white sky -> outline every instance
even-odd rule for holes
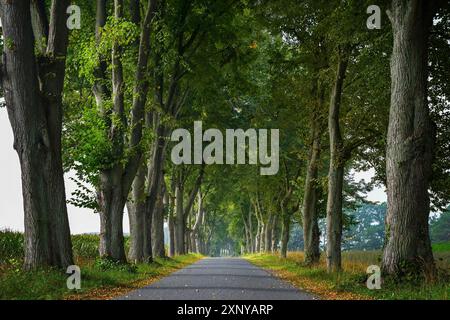
[[[6,108],[0,108],[0,230],[6,228],[18,231],[23,231],[24,227],[24,219],[23,212],[20,167],[18,157],[13,147],[13,136],[11,127],[8,118]],[[68,205],[69,219],[70,223],[71,233],[75,234],[86,233],[99,233],[99,216],[88,209],[83,209]],[[68,198],[71,194],[75,190],[76,186],[72,181],[66,178],[66,192]],[[129,224],[128,217],[125,213],[124,218],[124,232],[129,233]]]
[[[23,231],[23,218],[22,196],[20,174],[20,169],[18,157],[13,147],[13,139],[12,130],[7,115],[6,108],[0,108],[0,230],[6,228],[18,231]],[[88,209],[83,209],[68,205],[68,209],[71,232],[74,234],[87,233],[95,233],[99,232],[99,216]],[[377,201],[381,202],[386,201],[386,196],[384,190],[380,189],[376,189],[368,194],[368,199],[372,201]],[[75,191],[76,186],[72,181],[66,178],[66,193],[69,198],[74,189]],[[356,179],[365,179],[367,182],[373,175],[373,171],[354,174]],[[124,218],[124,232],[129,233],[129,224],[128,217],[125,213]]]

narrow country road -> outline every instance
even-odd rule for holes
[[[118,299],[123,300],[309,300],[316,299],[313,295],[300,291],[289,284],[275,277],[266,271],[240,258],[205,258],[162,279],[146,287],[131,292]]]

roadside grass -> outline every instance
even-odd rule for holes
[[[129,291],[149,284],[171,273],[200,259],[201,255],[190,254],[172,258],[156,259],[153,263],[132,265],[125,267],[121,265],[111,267],[106,269],[94,260],[83,259],[75,262],[81,267],[81,290],[68,290],[66,284],[68,275],[61,270],[50,269],[27,272],[21,270],[20,265],[11,265],[0,274],[0,300],[13,300],[68,299],[72,300],[91,299],[108,299],[125,294]]]
[[[69,275],[65,274],[65,270],[47,269],[26,272],[22,270],[23,256],[23,234],[6,230],[0,231],[0,300],[9,300],[66,299],[76,300],[87,299],[110,299],[125,294],[129,291],[149,284],[161,278],[202,258],[202,255],[192,254],[163,259],[156,259],[152,264],[115,264],[109,261],[98,258],[98,247],[99,239],[97,235],[73,235],[72,239],[75,262],[81,269],[81,289],[75,291],[67,289],[66,281]]]
[[[279,277],[291,283],[295,286],[316,295],[321,299],[342,300],[364,300],[368,299],[397,300],[423,299],[440,300],[448,300],[450,296],[450,262],[444,258],[450,256],[448,252],[436,252],[437,263],[439,270],[439,280],[434,284],[430,285],[409,283],[405,284],[389,283],[382,283],[381,290],[369,290],[366,286],[366,281],[368,277],[366,270],[369,265],[380,265],[381,251],[351,251],[343,253],[343,272],[336,274],[327,274],[326,269],[326,263],[323,255],[319,264],[313,267],[308,267],[303,264],[303,252],[289,252],[287,259],[271,254],[258,254],[248,255],[244,258],[256,265],[270,270]]]

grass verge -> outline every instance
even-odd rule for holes
[[[66,283],[68,275],[59,270],[40,270],[29,272],[22,271],[19,265],[9,267],[0,271],[0,300],[23,300],[46,299],[54,300],[59,299],[79,300],[86,299],[110,299],[125,294],[130,291],[149,284],[177,270],[195,262],[202,258],[202,255],[190,254],[166,259],[156,259],[152,264],[139,264],[135,267],[125,268],[121,266],[106,268],[94,259],[78,259],[77,263],[81,269],[81,290],[71,291],[67,289]]]
[[[296,252],[294,253],[289,253],[286,259],[270,254],[259,254],[247,255],[244,258],[256,265],[269,270],[277,276],[291,283],[296,287],[309,292],[317,296],[322,299],[339,300],[364,300],[377,299],[390,300],[419,299],[448,300],[450,295],[450,284],[448,276],[448,270],[444,271],[442,269],[440,279],[435,285],[401,284],[403,285],[383,283],[381,290],[369,290],[366,286],[366,282],[368,275],[364,272],[368,264],[356,262],[353,252],[351,257],[343,256],[343,272],[339,274],[327,274],[325,266],[325,262],[322,258],[320,264],[314,267],[307,267],[302,263],[303,259],[303,253]],[[367,258],[361,255],[363,260]],[[369,255],[374,253],[366,253]]]

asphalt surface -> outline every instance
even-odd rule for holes
[[[298,290],[288,283],[272,275],[268,272],[240,258],[205,258],[170,275],[146,287],[130,292],[118,300],[311,300],[316,298],[311,294]]]

